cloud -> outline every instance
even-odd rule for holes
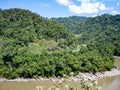
[[[82,6],[78,6],[74,4],[73,4],[69,6],[70,11],[77,14],[88,13],[94,13],[98,12],[98,8],[96,7],[98,7],[98,3],[93,3],[95,4],[91,3],[82,2],[81,5]]]
[[[120,14],[120,12],[119,12],[115,10],[113,10],[112,13],[113,15]]]
[[[49,7],[50,5],[51,4],[45,3],[40,3],[41,6]]]
[[[98,15],[95,14],[91,17],[96,17]]]
[[[56,0],[60,5],[69,6],[70,2],[69,0]]]
[[[78,6],[74,4],[70,5],[69,6],[70,11],[75,13],[78,14],[86,13],[89,14],[93,13],[97,13],[101,10],[102,11],[110,9],[108,8],[103,4],[99,2],[92,3],[88,2],[81,2],[81,4],[82,5]]]
[[[72,0],[56,0],[57,3],[64,6],[68,7],[71,12],[75,14],[86,14],[99,13],[97,12],[102,11],[110,10],[113,8],[106,7],[102,2],[95,0],[75,0],[77,1],[81,4],[80,5],[76,5]]]
[[[90,2],[92,0],[78,0],[76,1],[85,2]]]

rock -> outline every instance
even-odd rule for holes
[[[50,86],[52,87],[48,88],[48,90],[61,90],[55,86]]]
[[[42,89],[46,86],[36,86],[37,90],[44,90]]]
[[[102,87],[96,87],[95,90],[102,90]]]
[[[74,72],[70,72],[70,76],[73,76],[74,74]]]

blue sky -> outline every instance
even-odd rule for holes
[[[2,9],[17,8],[28,9],[33,12],[37,13],[42,16],[50,18],[51,17],[65,17],[74,15],[81,16],[91,16],[91,17],[103,14],[111,14],[115,15],[116,14],[120,14],[120,0],[0,0],[0,8]]]

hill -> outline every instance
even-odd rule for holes
[[[120,40],[120,15],[115,15],[103,14],[103,15],[95,17],[91,17],[87,18],[83,17],[84,18],[80,17],[77,17],[77,20],[76,17],[61,18],[53,19],[54,20],[66,27],[68,30],[73,31],[76,35],[80,42],[80,43],[85,44],[94,44],[98,46],[98,45],[100,46],[102,44],[111,45],[111,47],[115,49],[112,50],[114,51],[114,55],[120,56],[120,42],[119,44]]]
[[[114,59],[111,50],[110,52],[111,47],[105,46],[101,48],[102,47],[95,47],[88,45],[80,45],[73,34],[72,34],[59,24],[53,21],[49,20],[34,13],[28,10],[13,8],[15,9],[0,10],[0,77],[4,77],[10,79],[23,77],[24,78],[37,78],[40,76],[47,77],[58,76],[69,75],[71,71],[75,73],[75,75],[79,73],[80,72],[90,72],[94,73],[100,71],[110,70],[113,66]]]
[[[52,53],[55,51],[64,50],[68,48],[69,49],[75,47],[76,43],[75,37],[62,26],[58,24],[55,22],[51,21],[28,10],[19,9],[17,8],[13,8],[15,9],[0,10],[0,53],[0,75],[1,75],[8,78],[19,76],[23,77],[27,77],[31,75],[19,75],[25,73],[30,73],[28,72],[30,71],[26,72],[28,68],[29,66],[30,68],[30,63],[35,62],[31,66],[35,67],[36,63],[34,60],[33,60],[36,55],[36,59],[40,60],[40,55],[44,54],[42,53]],[[20,69],[23,68],[25,69]],[[15,76],[14,74],[15,72]]]
[[[109,46],[110,44],[114,49],[114,55],[120,56],[120,15],[111,15],[106,14],[92,18],[86,19],[88,20],[84,22],[79,24],[80,25],[77,25],[78,30],[77,31],[77,32],[75,33],[80,34],[79,40],[81,41],[79,42],[90,44],[99,44],[97,45],[105,44]]]
[[[74,32],[78,29],[76,29],[76,25],[77,25],[86,20],[87,20],[87,17],[73,16],[69,16],[71,17],[67,17],[53,18],[49,19],[57,22],[61,24],[68,30],[72,32]]]

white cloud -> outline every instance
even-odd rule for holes
[[[101,3],[98,5],[100,10],[109,10],[111,8],[107,8],[104,4]]]
[[[120,12],[119,12],[115,10],[113,10],[112,13],[113,15],[120,14]]]
[[[69,6],[70,2],[69,0],[56,0],[60,5]]]
[[[87,14],[98,13],[100,11],[110,10],[113,8],[109,8],[105,6],[102,2],[95,0],[75,0],[80,2],[80,5],[76,5],[73,1],[72,3],[72,0],[55,0],[61,5],[63,5],[69,8],[70,11],[75,14]]]
[[[91,17],[96,17],[98,15],[95,14]]]
[[[83,4],[82,2],[80,6],[78,6],[74,4],[69,6],[70,11],[77,14],[88,13],[97,13],[98,11],[98,3],[88,3],[84,2]]]
[[[96,2],[98,0],[78,0],[76,1],[85,2]]]
[[[49,7],[51,5],[47,3],[40,3],[41,6],[44,6]]]
[[[85,2],[90,2],[92,0],[78,0],[76,1]]]

